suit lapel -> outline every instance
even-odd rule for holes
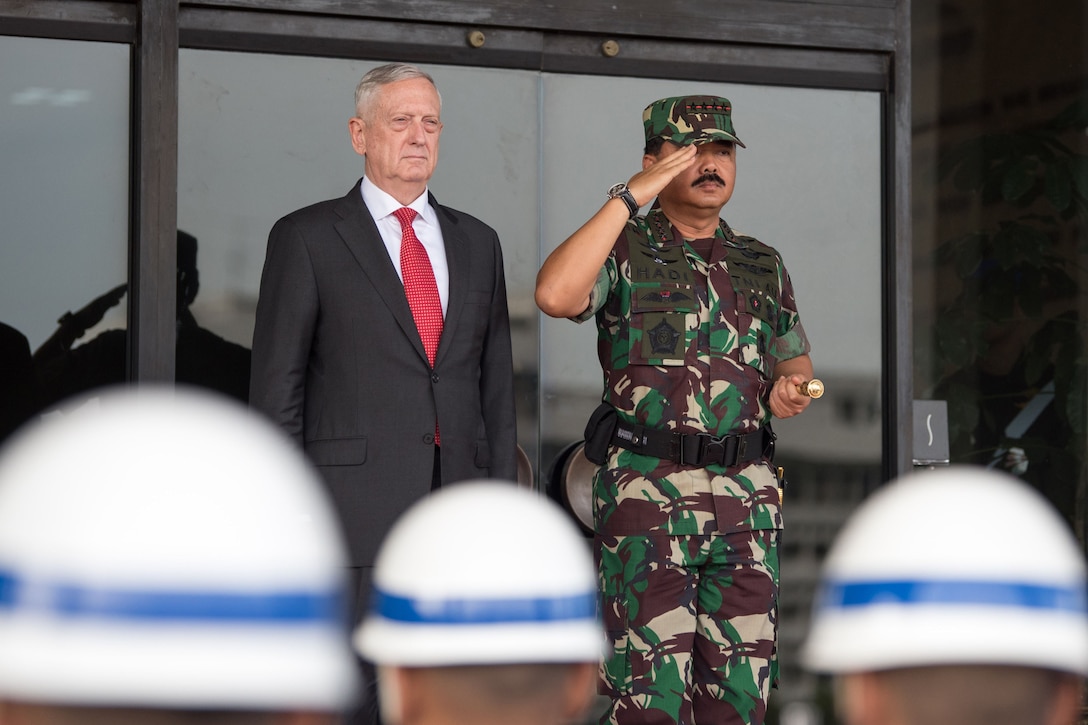
[[[358,183],[337,205],[335,209],[340,219],[335,224],[336,230],[356,260],[360,269],[377,291],[389,311],[406,337],[426,362],[426,356],[404,290],[403,284],[397,274],[372,216],[363,201]]]
[[[469,241],[454,217],[438,204],[432,193],[428,198],[432,207],[436,210],[446,252],[449,285],[446,314],[444,319],[442,335],[440,337],[435,366],[440,363],[448,346],[447,341],[455,338],[466,298],[468,282],[470,276],[468,268],[471,247]]]

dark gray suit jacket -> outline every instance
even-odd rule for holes
[[[477,478],[516,479],[516,432],[508,306],[501,251],[495,231],[472,216],[439,205],[431,195],[443,235],[449,270],[448,308],[433,370],[429,365],[400,280],[357,184],[345,197],[308,206],[281,219],[271,229],[261,283],[253,343],[250,401],[297,440],[322,473],[343,525],[353,566],[370,566],[382,539],[397,515],[430,491],[435,423],[440,424],[442,484]]]

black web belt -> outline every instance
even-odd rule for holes
[[[717,436],[706,434],[688,434],[649,428],[618,421],[611,438],[611,443],[643,455],[669,460],[679,464],[701,467],[713,464],[731,467],[765,458],[773,459],[776,436],[768,425],[748,434]]]

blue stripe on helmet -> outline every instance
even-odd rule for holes
[[[67,584],[27,583],[11,573],[0,571],[0,611],[26,611],[46,612],[61,618],[93,618],[117,620],[236,623],[245,624],[325,624],[342,626],[346,623],[345,602],[338,591],[282,591],[250,592],[98,588]]]
[[[373,595],[372,613],[392,621],[421,624],[453,625],[503,624],[553,622],[595,619],[595,592],[558,597],[475,599],[443,599],[434,601],[395,595],[376,588]]]
[[[989,606],[1061,611],[1077,614],[1088,614],[1088,594],[1084,587],[1070,586],[1066,587],[1003,581],[935,580],[886,580],[830,582],[825,585],[819,599],[820,607],[845,609],[885,604],[916,605],[931,604]]]

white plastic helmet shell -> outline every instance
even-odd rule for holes
[[[56,703],[159,707],[338,710],[349,703],[357,678],[343,601],[344,554],[334,517],[315,474],[287,437],[237,404],[190,390],[131,389],[107,391],[69,415],[49,420],[16,437],[0,456],[0,697]]]
[[[558,506],[545,498],[507,483],[475,481],[444,488],[408,510],[390,531],[376,559],[370,611],[355,633],[356,648],[364,657],[382,665],[420,666],[560,662],[596,662],[602,654],[604,638],[596,617],[596,579],[586,540]]]
[[[909,475],[877,492],[858,509],[837,538],[826,560],[808,639],[802,650],[803,663],[812,670],[839,673],[931,665],[971,663],[1033,666],[1088,675],[1088,587],[1084,557],[1068,527],[1041,495],[1010,475],[979,468],[954,467]]]

